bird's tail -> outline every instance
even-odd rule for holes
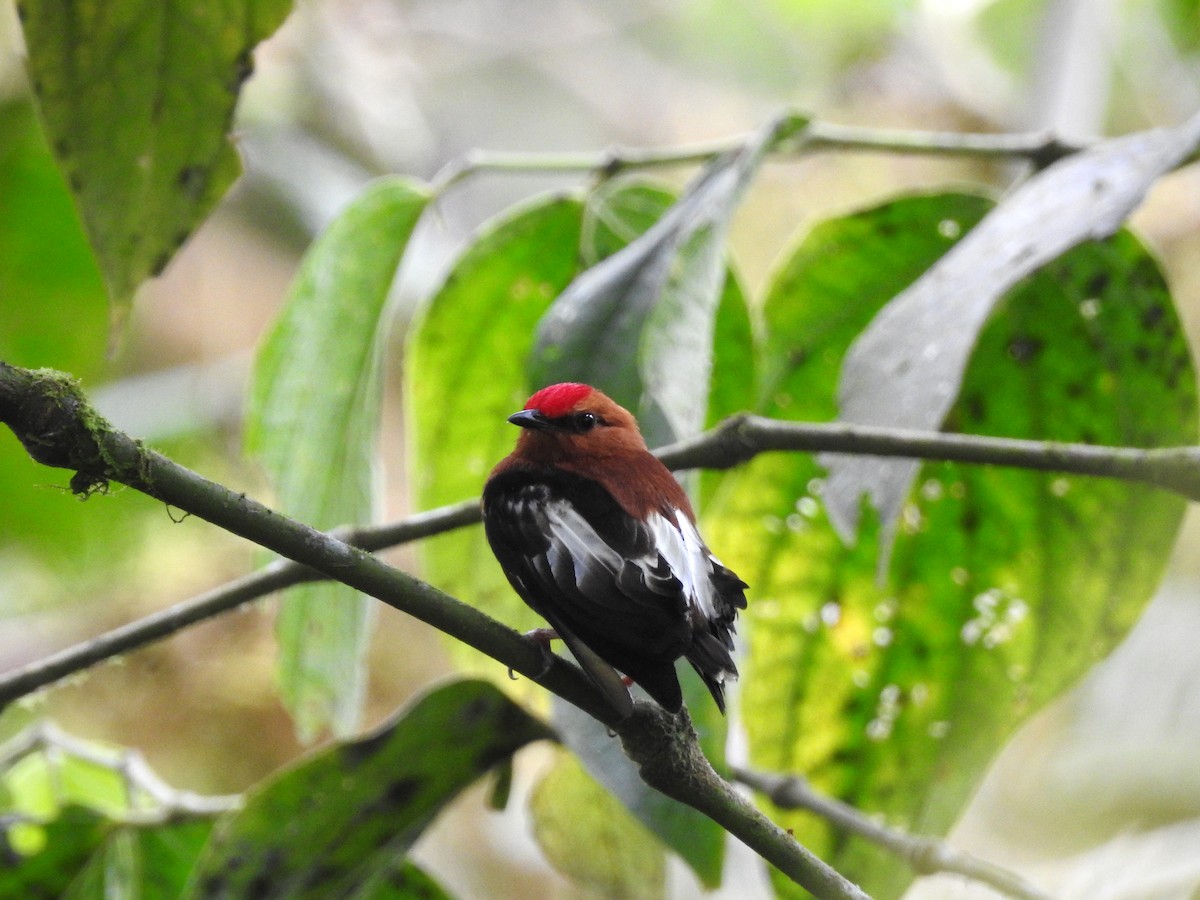
[[[738,673],[729,650],[721,640],[712,634],[704,634],[696,638],[687,654],[688,661],[700,676],[709,690],[721,713],[725,714],[725,683],[727,678],[737,679]]]

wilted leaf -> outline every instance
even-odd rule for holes
[[[466,786],[529,742],[552,736],[545,726],[521,710],[489,683],[462,680],[433,691],[369,736],[317,752],[248,794],[245,809],[219,824],[192,881],[189,897],[270,898],[386,897],[387,877],[444,805]]]
[[[53,150],[65,172],[118,315],[128,306],[139,283],[159,271],[238,175],[238,162],[227,135],[243,80],[251,73],[253,48],[280,25],[292,7],[288,0],[237,0],[217,5],[169,0],[150,4],[125,0],[24,0],[18,3],[28,50],[30,76]]]
[[[379,411],[379,347],[389,289],[410,235],[429,197],[424,187],[402,178],[378,180],[350,205],[309,250],[283,310],[257,355],[246,426],[246,444],[262,461],[273,481],[281,511],[319,529],[370,520],[375,493],[372,476]],[[365,681],[362,662],[372,600],[333,582],[298,587],[283,599],[278,623],[281,689],[303,739],[310,739],[327,724],[340,734],[351,732],[358,721]]]
[[[1027,181],[985,218],[942,259],[892,301],[873,320],[847,353],[838,389],[841,417],[848,422],[923,429],[937,429],[959,393],[963,374],[979,334],[999,298],[1026,275],[1080,242],[1114,233],[1157,178],[1183,161],[1200,143],[1199,114],[1175,129],[1158,129],[1111,140],[1056,163]],[[857,528],[861,496],[868,494],[890,533],[918,468],[916,461],[827,455],[823,459],[830,472],[825,495],[831,520],[847,540]]]
[[[846,548],[824,514],[821,470],[808,456],[774,455],[756,459],[723,488],[711,531],[725,558],[753,586],[747,615],[752,646],[742,691],[754,765],[807,775],[818,787],[904,828],[936,835],[948,830],[1005,737],[1027,716],[1069,686],[1121,639],[1154,589],[1184,507],[1173,495],[1115,482],[988,467],[927,464],[903,512],[886,584],[878,583],[875,549],[868,539]],[[1192,442],[1196,428],[1194,374],[1165,285],[1151,258],[1127,233],[1071,251],[1008,295],[980,336],[947,425],[964,432],[1149,446]],[[944,252],[952,234],[982,218],[989,204],[980,198],[943,195],[905,199],[817,227],[781,270],[768,296],[765,414],[806,421],[830,418],[837,366],[855,334],[894,293],[894,282],[921,270]],[[895,896],[910,876],[893,858],[857,840],[840,838],[811,816],[785,816],[803,842],[875,896]]]

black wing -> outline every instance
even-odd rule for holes
[[[574,644],[581,643],[595,655],[637,682],[666,709],[679,710],[682,699],[673,663],[687,648],[691,631],[679,580],[653,548],[653,539],[644,526],[627,516],[607,491],[590,480],[562,474],[531,482],[526,472],[494,476],[484,493],[484,519],[487,538],[516,592],[561,635],[602,689],[610,680],[576,652]]]
[[[685,514],[677,513],[678,523],[656,513],[645,523],[630,517],[598,483],[565,473],[547,473],[533,480],[525,469],[493,477],[483,495],[487,537],[516,591],[557,630],[595,681],[612,697],[612,678],[588,658],[590,652],[636,681],[664,707],[676,712],[683,702],[673,661],[686,654],[723,710],[722,684],[725,674],[737,674],[730,657],[732,621],[738,606],[744,606],[743,584],[711,557]],[[729,596],[731,585],[737,585],[736,597]]]

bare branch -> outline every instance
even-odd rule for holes
[[[763,453],[773,451],[827,452],[999,465],[1045,471],[1113,478],[1167,489],[1190,500],[1200,500],[1200,447],[1142,449],[908,430],[832,423],[822,424],[788,422],[750,415],[729,418],[709,431],[659,451],[660,458],[672,469],[705,468],[729,468]]]
[[[1006,134],[940,132],[871,128],[810,121],[804,130],[779,146],[774,155],[786,158],[824,151],[847,151],[918,155],[1028,160],[1040,169],[1059,159],[1085,149],[1086,145],[1066,143],[1045,132]],[[602,152],[534,153],[474,150],[450,162],[431,181],[436,194],[472,176],[486,172],[537,174],[572,173],[612,177],[627,170],[640,170],[701,164],[744,144],[752,135],[742,134],[716,140],[658,148],[613,147]]]
[[[1032,885],[1015,873],[967,853],[956,850],[935,839],[917,836],[881,824],[850,805],[818,793],[801,777],[757,772],[735,767],[731,773],[734,779],[763,794],[776,806],[782,809],[800,809],[812,812],[838,828],[881,846],[904,860],[920,875],[943,873],[957,874],[985,884],[1007,895],[1025,900],[1050,900],[1049,895]]]

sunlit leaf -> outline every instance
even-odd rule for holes
[[[488,226],[461,257],[415,330],[407,355],[408,410],[415,417],[409,432],[415,454],[411,469],[422,509],[477,496],[491,466],[510,451],[516,438],[505,418],[522,405],[534,386],[524,372],[536,324],[554,299],[585,264],[604,258],[650,227],[674,199],[665,189],[639,181],[610,184],[588,198],[586,207],[574,200],[544,200]],[[513,594],[478,529],[470,529],[440,536],[422,546],[426,574],[437,584],[518,628],[526,629],[545,624]],[[753,374],[749,319],[736,279],[726,277],[717,318],[723,329],[717,340],[713,379],[722,401],[709,414],[724,415],[744,405]],[[674,804],[669,814],[660,816],[647,800],[639,806],[651,821],[657,816],[670,844],[710,883],[720,877],[721,831],[708,820]],[[724,725],[702,685],[686,671],[683,678],[704,744],[718,765],[723,757]],[[497,678],[503,675],[494,662],[461,652],[465,665]],[[623,764],[643,793],[648,792],[625,759]],[[623,798],[636,810],[640,803],[628,790]],[[600,738],[612,743],[601,727]]]
[[[89,385],[104,372],[105,339],[108,315],[104,285],[65,186],[42,135],[35,112],[29,103],[0,103],[0,284],[0,360],[31,368],[49,367],[71,372]],[[0,438],[0,496],[4,497],[4,515],[0,517],[0,543],[8,548],[8,575],[11,585],[18,580],[11,561],[20,547],[48,557],[70,577],[80,568],[77,558],[112,559],[129,550],[128,527],[132,511],[129,504],[90,504],[84,511],[75,503],[48,502],[47,475],[6,431]],[[33,599],[30,592],[16,589],[6,592],[4,613],[26,613]]]
[[[374,183],[344,211],[308,252],[282,312],[257,355],[246,427],[246,446],[260,458],[274,482],[281,511],[319,529],[369,521],[375,494],[372,475],[380,398],[379,352],[389,289],[408,239],[429,197],[424,187],[405,179],[389,178]],[[281,688],[302,737],[310,739],[327,724],[342,735],[357,725],[365,682],[362,659],[366,645],[371,601],[338,584],[320,583],[297,588],[282,601],[279,625]]]
[[[238,174],[237,157],[227,136],[241,85],[251,71],[253,48],[280,25],[292,6],[288,0],[237,0],[216,5],[169,0],[149,4],[124,0],[22,0],[18,4],[25,35],[30,76],[51,146],[65,172],[117,312],[127,307],[139,283],[161,269]]]
[[[22,815],[45,819],[54,818],[62,807],[73,805],[84,806],[110,816],[119,817],[129,812],[132,805],[148,799],[133,788],[119,766],[123,750],[103,744],[71,739],[87,749],[88,756],[57,750],[50,752],[39,750],[27,754],[10,765],[3,773],[1,780],[9,809]]]
[[[820,788],[906,829],[941,835],[952,824],[992,756],[1017,724],[1072,683],[1121,639],[1154,589],[1181,517],[1183,502],[1159,492],[1117,483],[998,468],[929,464],[904,508],[890,569],[880,585],[872,525],[850,549],[840,542],[824,513],[822,471],[808,456],[774,455],[755,460],[724,488],[712,531],[725,559],[750,582],[750,652],[742,694],[754,765],[806,775]],[[1194,375],[1168,292],[1152,260],[1130,235],[1078,247],[1010,292],[984,328],[947,427],[973,433],[1152,446],[1192,442],[1196,428]],[[809,422],[831,417],[837,368],[855,334],[914,272],[920,272],[989,208],[980,198],[940,195],[910,198],[820,225],[796,251],[773,283],[764,312],[769,330],[763,412]],[[877,897],[895,896],[910,875],[889,856],[856,840],[839,839],[811,816],[785,816],[801,840]]]
[[[460,681],[432,691],[366,738],[332,746],[314,754],[250,792],[243,810],[220,823],[194,876],[188,896],[265,898],[385,897],[388,875],[445,804],[472,782],[529,742],[551,737],[549,730],[486,682]]]

